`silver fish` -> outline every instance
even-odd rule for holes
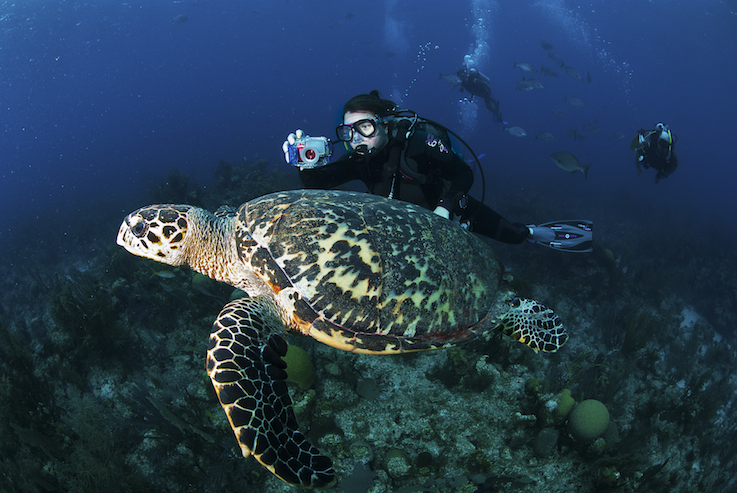
[[[562,169],[571,173],[574,173],[579,170],[583,172],[585,179],[587,178],[587,173],[592,163],[582,166],[576,157],[572,153],[565,151],[559,151],[551,154],[551,158],[556,165]]]
[[[624,138],[626,136],[622,133],[617,131],[617,132],[612,133],[609,137],[610,140],[620,140]]]
[[[580,81],[583,81],[583,79],[576,69],[572,67],[565,67],[565,70],[568,75],[573,78]]]
[[[561,67],[565,66],[563,59],[559,56],[552,52],[548,52],[548,57],[552,59],[555,62]]]
[[[526,131],[520,127],[516,126],[512,126],[514,127],[506,127],[504,130],[509,132],[512,136],[519,137],[523,137],[527,135]]]
[[[530,64],[528,63],[516,63],[515,61],[513,68],[519,68],[523,71],[529,73],[537,73],[537,69]]]
[[[551,44],[545,40],[542,40],[541,43],[542,48],[549,51],[550,50],[551,50],[554,48],[552,44]]]
[[[559,75],[556,71],[551,68],[543,66],[541,68],[541,73],[546,76],[548,77],[555,78],[559,77]]]
[[[535,134],[535,136],[536,140],[551,141],[555,139],[555,137],[552,133],[545,131],[547,132],[543,132],[540,134]]]
[[[534,89],[532,82],[523,78],[523,80],[516,83],[516,88],[517,90],[526,91],[530,91]]]
[[[595,118],[594,122],[586,124],[583,125],[583,130],[588,132],[590,133],[594,133],[598,132],[602,129],[601,128],[598,124],[597,120]]]
[[[569,102],[572,106],[581,107],[585,107],[585,103],[579,98],[575,97],[570,97],[564,96],[564,101],[565,101]]]
[[[440,75],[439,79],[445,80],[450,83],[452,87],[454,87],[462,84],[462,82],[460,78],[457,74],[453,73],[445,75],[441,72],[440,71]]]

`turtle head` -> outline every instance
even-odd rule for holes
[[[194,206],[165,204],[167,205],[154,205],[142,208],[129,214],[122,223],[117,236],[117,244],[123,247],[132,254],[171,265],[181,265],[187,262],[185,248],[189,226],[187,215]]]

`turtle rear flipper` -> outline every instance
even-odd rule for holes
[[[555,352],[563,346],[568,339],[567,333],[561,321],[553,311],[535,300],[515,298],[511,302],[509,311],[503,316],[497,328],[503,333],[522,343],[527,345],[536,351],[541,350],[545,352]]]
[[[276,332],[283,331],[272,298],[242,298],[226,304],[213,325],[207,352],[207,371],[245,458],[252,455],[264,466],[285,482],[310,488],[320,488],[330,486],[336,480],[331,459],[321,454],[298,429],[285,381],[285,364],[281,358],[286,352],[287,344]]]

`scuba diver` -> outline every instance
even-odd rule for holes
[[[592,225],[590,221],[560,221],[537,226],[510,222],[482,202],[468,195],[474,179],[472,169],[462,157],[453,150],[449,132],[465,145],[461,138],[445,127],[429,120],[419,118],[414,112],[399,109],[394,102],[381,98],[377,90],[367,94],[361,94],[348,101],[343,108],[343,123],[336,128],[337,138],[344,143],[348,152],[336,160],[330,161],[332,143],[324,137],[308,137],[300,129],[289,135],[283,146],[287,162],[298,167],[300,179],[306,188],[330,189],[354,180],[362,180],[370,193],[408,202],[424,207],[447,219],[456,220],[465,228],[484,236],[506,243],[520,243],[526,240],[561,250],[572,251],[591,251]]]
[[[676,142],[676,137],[664,123],[657,123],[652,131],[647,132],[643,129],[638,130],[638,134],[633,140],[630,147],[635,152],[636,166],[638,175],[642,175],[642,166],[646,169],[651,167],[657,170],[655,181],[657,183],[663,178],[667,177],[675,171],[678,166],[678,159],[673,148]]]
[[[487,109],[494,114],[497,122],[505,123],[499,110],[499,102],[492,97],[489,83],[490,79],[474,68],[470,68],[464,67],[458,70],[457,75],[460,80],[462,90],[467,91],[471,96],[470,101],[476,95],[484,99]]]

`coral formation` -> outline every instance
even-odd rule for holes
[[[556,413],[557,418],[561,420],[567,418],[569,414],[573,409],[576,404],[576,402],[571,395],[570,390],[566,388],[562,390],[556,401],[557,402]]]
[[[570,413],[568,420],[568,430],[575,439],[582,442],[588,442],[596,439],[603,435],[609,425],[609,412],[606,406],[600,401],[593,399],[587,399],[577,404]]]

